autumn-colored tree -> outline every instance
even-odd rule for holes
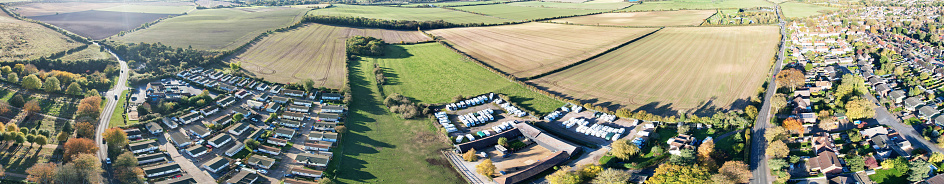
[[[56,140],[60,143],[65,142],[70,138],[70,135],[65,132],[60,132],[57,136]]]
[[[603,171],[589,183],[594,184],[623,184],[628,183],[632,176],[631,174],[625,171],[613,169],[607,169]]]
[[[28,181],[40,184],[53,184],[55,180],[55,176],[58,169],[56,164],[52,163],[38,163],[27,169],[26,172],[28,175],[27,179]]]
[[[463,154],[463,159],[469,162],[473,162],[478,160],[478,156],[475,152],[475,150],[474,148],[467,151],[467,152]]]
[[[15,123],[10,123],[6,125],[6,132],[14,132],[18,131],[19,128],[18,127]]]
[[[872,107],[872,103],[869,102],[865,99],[855,96],[850,101],[845,104],[845,108],[847,112],[846,114],[849,118],[854,120],[871,118],[875,116],[875,111]]]
[[[100,106],[102,100],[101,97],[97,96],[88,96],[81,100],[77,110],[77,116],[82,117],[86,117],[93,118],[98,117],[98,116],[100,112],[101,111]]]
[[[802,86],[805,82],[805,75],[800,71],[796,69],[787,69],[789,70],[784,70],[777,74],[776,81],[778,88],[788,87],[790,91],[794,91],[798,87]]]
[[[745,107],[745,113],[749,118],[754,119],[758,114],[758,109],[752,105],[747,105],[749,106]]]
[[[497,168],[496,167],[490,159],[485,159],[485,160],[480,163],[481,164],[476,165],[476,169],[477,173],[481,174],[488,177],[492,177],[492,175],[494,175],[495,171]]]
[[[629,141],[631,140],[625,139],[620,139],[616,141],[614,141],[611,145],[611,150],[608,152],[612,155],[618,158],[623,160],[627,160],[631,158],[633,156],[638,154],[639,152],[639,148],[634,144]]]
[[[57,92],[61,91],[61,87],[60,82],[57,78],[53,77],[47,77],[46,81],[43,84],[43,89],[47,92]]]
[[[31,115],[37,113],[41,112],[41,108],[38,101],[36,100],[32,100],[24,104],[23,110],[27,112],[27,113]]]
[[[767,155],[773,158],[783,158],[789,155],[789,147],[781,140],[777,140],[775,141],[770,142],[766,151]]]
[[[702,166],[706,167],[710,170],[713,170],[718,167],[716,162],[711,156],[714,151],[714,147],[715,147],[714,141],[705,141],[707,142],[701,144],[697,149],[697,153],[698,153],[697,157],[698,161]]]
[[[718,170],[718,174],[712,175],[712,180],[717,184],[742,183],[748,183],[752,175],[747,164],[746,164],[741,161],[728,161],[723,164],[723,166]]]
[[[944,154],[943,154],[939,152],[933,152],[930,157],[929,156],[928,162],[937,164],[943,161],[944,161]]]
[[[711,183],[711,175],[707,168],[690,165],[661,164],[655,171],[652,177],[651,177],[644,182],[647,184],[663,184],[686,183],[696,184],[705,183]]]
[[[102,179],[101,175],[103,171],[100,160],[94,154],[78,154],[73,160],[73,161],[62,166],[56,176],[57,180],[61,183],[98,183]]]
[[[41,79],[40,79],[35,75],[30,75],[22,79],[21,86],[27,89],[33,90],[41,88],[43,84],[42,83]]]
[[[598,165],[590,164],[586,164],[580,167],[579,174],[582,178],[594,178],[598,176],[603,170],[603,167]]]
[[[0,102],[0,114],[5,114],[11,111],[9,105],[10,107],[10,105],[4,102]]]
[[[508,146],[508,139],[505,137],[501,137],[497,140],[497,144],[503,146],[507,148]]]
[[[67,162],[70,161],[80,154],[93,154],[99,150],[95,142],[90,139],[82,138],[76,138],[74,139],[69,139],[64,145],[63,159]]]
[[[764,135],[767,141],[770,142],[778,140],[783,140],[789,137],[789,135],[786,129],[780,126],[773,126],[775,127],[771,127],[766,130]]]
[[[794,118],[790,117],[783,121],[783,127],[792,132],[798,133],[802,138],[802,136],[805,131],[805,127],[804,127],[802,122]]]
[[[122,129],[118,128],[108,128],[103,134],[104,139],[107,144],[108,150],[109,155],[112,156],[117,155],[124,151],[124,147],[128,145],[129,141],[127,138],[127,134]]]
[[[562,166],[564,167],[561,167],[556,171],[550,175],[549,175],[544,179],[547,179],[549,183],[554,184],[578,184],[582,182],[582,180],[579,174],[575,172],[571,171],[571,167],[567,166]]]
[[[76,124],[76,131],[77,137],[84,138],[94,138],[94,133],[95,129],[90,122],[80,122]]]
[[[114,162],[116,178],[123,183],[133,183],[138,184],[143,183],[142,179],[137,176],[143,175],[143,171],[138,165],[138,159],[130,152],[126,151],[118,156]]]
[[[772,96],[771,101],[771,109],[772,113],[777,113],[787,105],[787,100],[785,95],[779,93]]]

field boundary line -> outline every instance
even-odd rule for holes
[[[609,53],[630,44],[647,37],[665,28],[661,27],[651,32],[616,46],[594,55],[590,57],[576,62],[563,67],[559,68],[540,74],[529,77],[523,78],[526,81],[532,80],[553,74],[573,67],[587,62]]]

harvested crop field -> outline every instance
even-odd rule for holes
[[[83,36],[93,39],[102,39],[123,31],[127,31],[138,27],[142,24],[150,22],[165,17],[172,15],[170,14],[159,14],[137,13],[106,11],[90,10],[92,11],[85,11],[52,15],[36,16],[28,18],[48,23],[77,34]]]
[[[522,24],[499,26],[443,29],[428,31],[428,33],[443,37],[457,49],[505,72],[520,77],[530,77],[551,71],[585,59],[656,30],[652,28],[623,28],[567,25],[548,23],[527,23]]]
[[[716,12],[715,10],[681,10],[677,11],[664,11],[642,12],[614,13],[607,13],[567,18],[552,20],[552,22],[588,25],[601,25],[624,26],[697,26]]]
[[[514,21],[497,18],[439,8],[404,8],[398,7],[376,6],[343,5],[339,4],[329,8],[313,10],[307,14],[312,15],[341,16],[360,17],[390,20],[403,20],[426,21],[433,21],[442,20],[453,23],[479,23],[494,24]]]
[[[349,36],[360,35],[372,36],[383,39],[388,42],[422,42],[430,39],[418,31],[398,31],[375,29],[360,29],[330,26],[318,24],[311,24],[302,28],[282,33],[270,35],[243,53],[237,56],[233,61],[239,61],[243,63],[243,68],[256,77],[261,77],[269,81],[283,83],[296,82],[306,79],[311,79],[315,81],[316,85],[340,90],[346,83],[347,74],[345,70],[345,41]]]
[[[636,42],[620,48],[610,53],[571,68],[531,81],[546,89],[571,97],[617,107],[644,110],[651,113],[674,115],[677,110],[697,113],[708,112],[720,109],[741,108],[748,103],[748,98],[756,95],[756,89],[761,86],[770,68],[779,40],[778,28],[770,26],[742,27],[702,27],[666,28]]]
[[[146,29],[133,32],[112,39],[127,43],[136,43],[140,42],[151,43],[162,43],[169,46],[186,48],[191,45],[194,49],[209,50],[231,50],[244,44],[266,31],[290,26],[299,21],[307,10],[298,8],[280,7],[250,7],[245,8],[211,9],[193,11],[188,14],[167,19]]]
[[[817,5],[804,3],[794,2],[786,2],[781,4],[781,7],[783,11],[783,15],[790,18],[807,17],[822,14],[821,12],[829,11],[833,10],[837,10],[838,8]]]
[[[586,3],[577,3],[555,2],[531,1],[526,1],[520,2],[509,3],[506,5],[517,6],[537,7],[552,8],[582,9],[612,10],[625,8],[630,6],[634,4],[629,2],[614,2]]]
[[[216,0],[195,0],[194,2],[197,6],[208,7],[227,6],[238,5],[238,4],[226,1]]]
[[[629,7],[625,10],[636,11],[647,11],[670,10],[694,10],[698,9],[703,10],[728,9],[739,8],[768,7],[772,7],[774,5],[768,1],[760,0],[726,0],[722,1],[708,0],[672,0],[670,1],[659,1],[647,2]]]
[[[22,16],[30,17],[34,16],[51,15],[77,12],[93,10],[130,12],[137,13],[177,14],[182,13],[194,8],[193,3],[181,2],[136,2],[130,3],[108,2],[58,2],[54,3],[50,2],[37,2],[13,6],[12,9]]]
[[[82,45],[82,43],[77,42],[63,35],[58,32],[41,25],[29,22],[19,20],[10,16],[4,12],[0,12],[0,60],[6,61],[17,60],[34,59],[47,56],[51,54],[77,47]]]
[[[480,13],[486,15],[498,17],[510,20],[520,21],[542,19],[566,16],[583,15],[607,11],[607,10],[570,9],[558,8],[549,8],[522,6],[515,6],[504,4],[496,4],[492,5],[466,6],[452,8],[471,12]]]
[[[430,104],[451,102],[456,95],[471,96],[492,92],[508,95],[512,100],[523,108],[528,110],[546,113],[562,106],[564,103],[530,90],[521,85],[512,82],[480,66],[472,61],[468,61],[460,55],[438,43],[425,43],[412,45],[393,45],[388,47],[384,56],[376,58],[367,58],[367,60],[375,60],[384,70],[387,81],[383,88],[384,94],[398,93],[411,98],[417,102]]]

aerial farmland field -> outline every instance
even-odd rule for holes
[[[102,39],[119,33],[123,31],[127,31],[138,27],[142,24],[150,22],[165,17],[172,15],[170,14],[162,14],[140,13],[109,11],[89,10],[91,11],[85,11],[51,15],[36,16],[28,18],[45,22],[70,31],[79,35],[94,39]]]
[[[195,8],[193,3],[183,2],[160,2],[155,1],[151,2],[130,2],[126,3],[112,2],[39,2],[15,5],[11,9],[23,16],[30,17],[34,16],[51,15],[77,12],[93,10],[141,13],[172,14],[180,14]]]
[[[6,61],[17,60],[34,59],[47,56],[54,53],[63,51],[83,45],[55,31],[41,25],[29,22],[19,20],[10,16],[4,12],[0,12],[0,60]]]
[[[552,20],[552,22],[588,25],[601,25],[624,26],[697,26],[716,12],[715,10],[680,10],[678,11],[663,11],[641,12],[615,13],[607,13]]]
[[[383,68],[388,80],[387,84],[383,88],[385,94],[399,93],[405,96],[410,97],[421,103],[444,103],[452,101],[452,98],[458,95],[471,96],[492,92],[506,94],[524,108],[530,110],[547,113],[563,105],[564,103],[532,91],[518,84],[511,82],[471,61],[466,60],[462,56],[447,48],[437,43],[426,43],[413,45],[389,46],[384,57],[366,59],[375,61]]]
[[[773,7],[773,4],[767,1],[761,0],[726,0],[722,1],[704,0],[674,0],[670,1],[663,1],[647,2],[629,7],[625,10],[634,11],[645,11],[668,10],[679,10],[686,9],[690,10],[694,9],[711,10],[729,8],[727,9],[736,8],[768,7]]]
[[[268,36],[245,52],[237,56],[233,61],[239,61],[243,63],[243,68],[253,75],[270,81],[282,83],[296,82],[306,79],[311,79],[315,81],[317,86],[339,89],[345,85],[347,74],[345,70],[345,41],[349,36],[362,35],[377,37],[393,43],[406,42],[422,42],[430,39],[418,31],[398,31],[375,29],[360,29],[330,26],[318,24],[311,24],[304,27],[289,31]]]
[[[100,50],[100,46],[93,45],[89,45],[89,47],[80,51],[69,54],[64,56],[58,59],[66,61],[87,60],[91,60],[106,59],[113,60],[114,58],[107,52],[103,52]]]
[[[811,4],[802,3],[796,2],[787,2],[780,4],[783,11],[783,16],[793,18],[803,17],[807,17],[822,14],[821,12],[826,11],[837,10],[838,8],[822,6]]]
[[[607,11],[607,10],[570,9],[558,8],[547,8],[523,6],[515,6],[504,4],[496,4],[492,5],[466,6],[452,8],[471,12],[480,13],[486,15],[498,17],[510,20],[522,21],[529,20],[542,19],[565,16],[582,15]]]
[[[453,23],[479,23],[494,24],[514,21],[479,15],[469,13],[439,8],[404,8],[398,7],[376,6],[343,5],[339,4],[329,8],[313,10],[307,14],[312,15],[341,16],[361,17],[378,19],[395,20],[433,21],[442,20]]]
[[[655,30],[654,28],[623,28],[568,25],[548,23],[528,23],[522,24],[486,27],[457,28],[433,30],[427,33],[442,37],[458,49],[507,73],[520,77],[530,77],[554,70],[590,57],[651,32]]]
[[[216,9],[197,10],[184,15],[167,19],[146,29],[133,32],[121,36],[109,38],[120,42],[131,43],[146,42],[144,43],[162,43],[166,45],[186,48],[191,45],[194,49],[211,50],[231,50],[248,42],[263,32],[289,26],[299,21],[308,9],[281,7],[250,7],[246,8]]]
[[[589,3],[569,3],[555,2],[533,1],[526,1],[520,2],[509,3],[506,5],[517,6],[537,7],[554,8],[582,9],[614,10],[617,9],[621,9],[636,4],[634,3],[625,2]]]
[[[576,66],[532,81],[540,86],[578,99],[589,100],[621,107],[646,110],[651,113],[675,115],[673,111],[693,111],[698,114],[699,110],[741,108],[748,103],[748,98],[756,95],[756,87],[762,84],[773,60],[779,39],[778,28],[773,26],[742,27],[700,27],[666,28],[636,42],[597,58]]]
[[[463,6],[474,5],[489,4],[501,2],[506,2],[508,1],[496,0],[487,0],[483,1],[450,1],[446,2],[430,3],[416,3],[404,5],[392,5],[390,6],[398,7],[402,6],[403,7],[421,7],[431,5],[437,7],[442,7]]]

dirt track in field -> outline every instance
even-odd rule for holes
[[[725,109],[742,108],[751,96],[755,96],[765,77],[775,54],[778,35],[776,27],[765,26],[753,27],[722,27],[668,28],[595,59],[560,72],[530,81],[546,89],[574,98],[617,107],[645,110],[650,113],[674,115],[677,111],[700,113]]]

